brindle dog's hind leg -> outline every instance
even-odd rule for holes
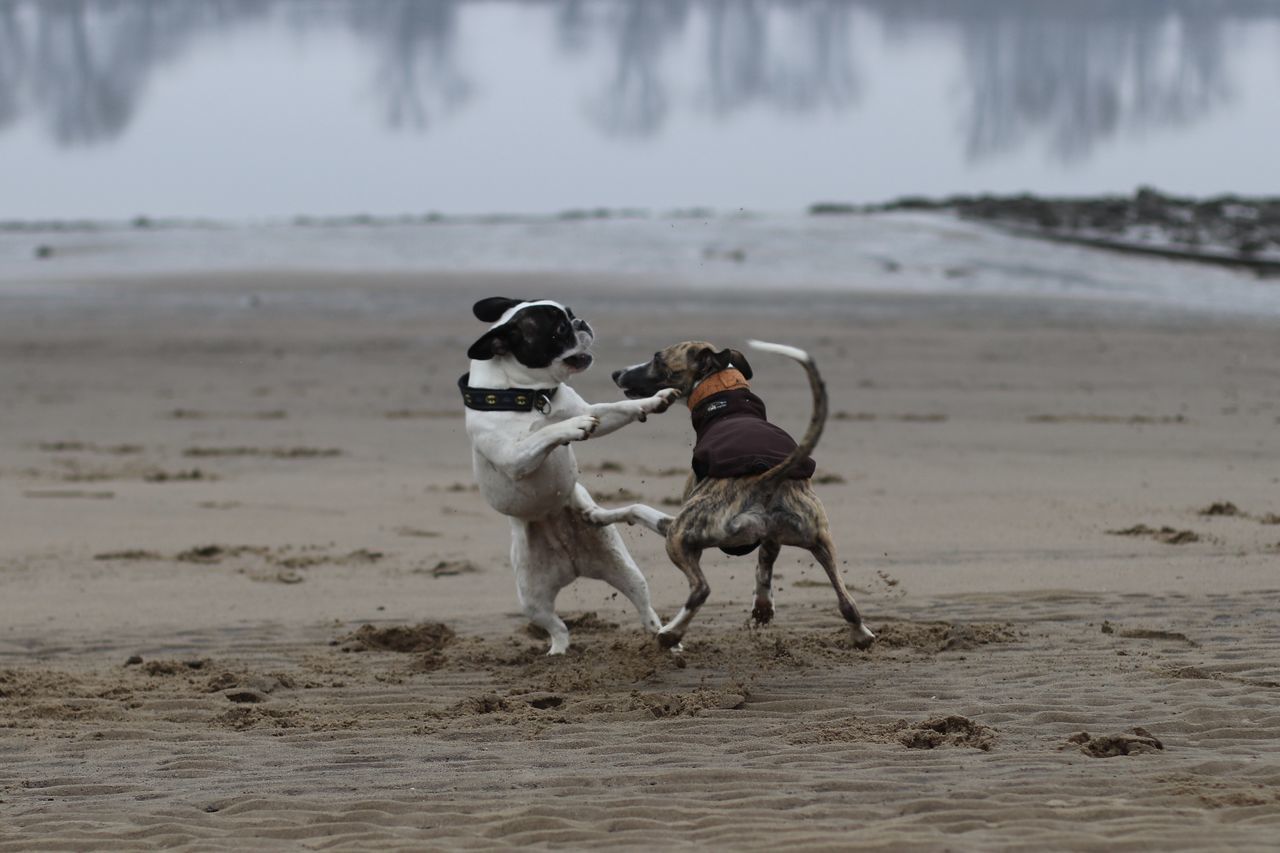
[[[710,589],[700,566],[700,557],[703,549],[689,547],[672,534],[667,537],[667,552],[674,564],[684,573],[690,584],[690,593],[685,605],[673,620],[661,629],[658,635],[659,643],[665,648],[671,648],[678,645],[690,621],[708,597]]]
[[[757,565],[755,599],[752,617],[757,624],[765,624],[771,621],[774,614],[772,584],[773,567],[782,547],[778,542],[766,540],[761,543]]]
[[[834,544],[826,530],[818,534],[814,544],[808,548],[825,570],[837,595],[839,608],[845,619],[854,627],[854,643],[859,648],[868,648],[875,639],[875,635],[865,627],[860,613],[852,597],[845,586],[835,562]]]

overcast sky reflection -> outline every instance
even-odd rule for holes
[[[1280,193],[1272,152],[1280,127],[1275,92],[1280,81],[1280,6],[1258,0],[1080,0],[1068,4],[1019,0],[461,0],[0,0],[0,218],[178,216],[253,218],[300,214],[542,212],[597,206],[799,209],[819,199],[870,201],[904,194],[1028,190],[1047,192],[1128,191],[1141,182],[1185,192]]]

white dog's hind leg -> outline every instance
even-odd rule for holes
[[[622,593],[635,607],[645,628],[654,634],[661,628],[661,622],[651,605],[647,581],[629,553],[618,531],[613,526],[589,526],[571,516],[572,521],[579,529],[575,531],[574,540],[587,546],[580,549],[578,562],[582,576],[604,581]],[[608,512],[597,507],[587,491],[580,483],[575,489],[574,502],[579,513],[588,517],[590,512]]]
[[[642,504],[632,504],[614,509],[605,509],[596,504],[584,487],[580,485],[575,490],[574,501],[583,516],[590,524],[601,527],[617,523],[638,524],[664,537],[673,517],[656,509]]]
[[[554,612],[554,597],[536,593],[530,594],[520,591],[520,597],[524,614],[533,623],[547,632],[551,639],[548,655],[563,655],[569,647],[570,638],[567,626]]]
[[[533,554],[527,523],[513,519],[511,560],[517,583],[517,593],[524,615],[533,623],[548,633],[550,641],[549,655],[565,654],[570,642],[568,627],[555,613],[555,601],[559,591],[572,579],[571,569],[568,579],[562,577],[561,567],[546,559],[546,553]],[[545,553],[545,547],[538,550]]]
[[[608,509],[597,507],[584,513],[584,517],[592,524],[598,526],[605,526],[617,523],[638,524],[664,537],[673,517],[644,504],[632,504],[620,508]]]

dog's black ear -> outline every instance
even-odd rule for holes
[[[517,332],[509,323],[502,326],[492,329],[472,344],[467,353],[468,358],[478,360],[487,360],[510,353],[512,348],[512,336]]]
[[[727,348],[717,351],[710,347],[703,347],[690,355],[690,363],[694,368],[696,375],[701,378],[726,369],[731,365],[742,373],[745,378],[750,379],[753,375],[752,370],[747,360],[741,351]]]
[[[736,349],[730,349],[726,351],[730,354],[730,363],[743,374],[744,378],[750,380],[753,376],[753,371],[748,361],[743,353]]]
[[[724,370],[731,366],[740,371],[746,379],[751,379],[753,375],[752,368],[743,353],[739,350],[727,348],[710,354],[716,370]]]
[[[473,306],[473,312],[476,318],[484,322],[496,322],[508,309],[529,300],[501,297],[490,297],[479,301]]]

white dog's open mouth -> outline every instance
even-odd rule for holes
[[[586,370],[593,362],[593,356],[589,353],[584,352],[565,357],[562,362],[574,372],[580,372]]]

